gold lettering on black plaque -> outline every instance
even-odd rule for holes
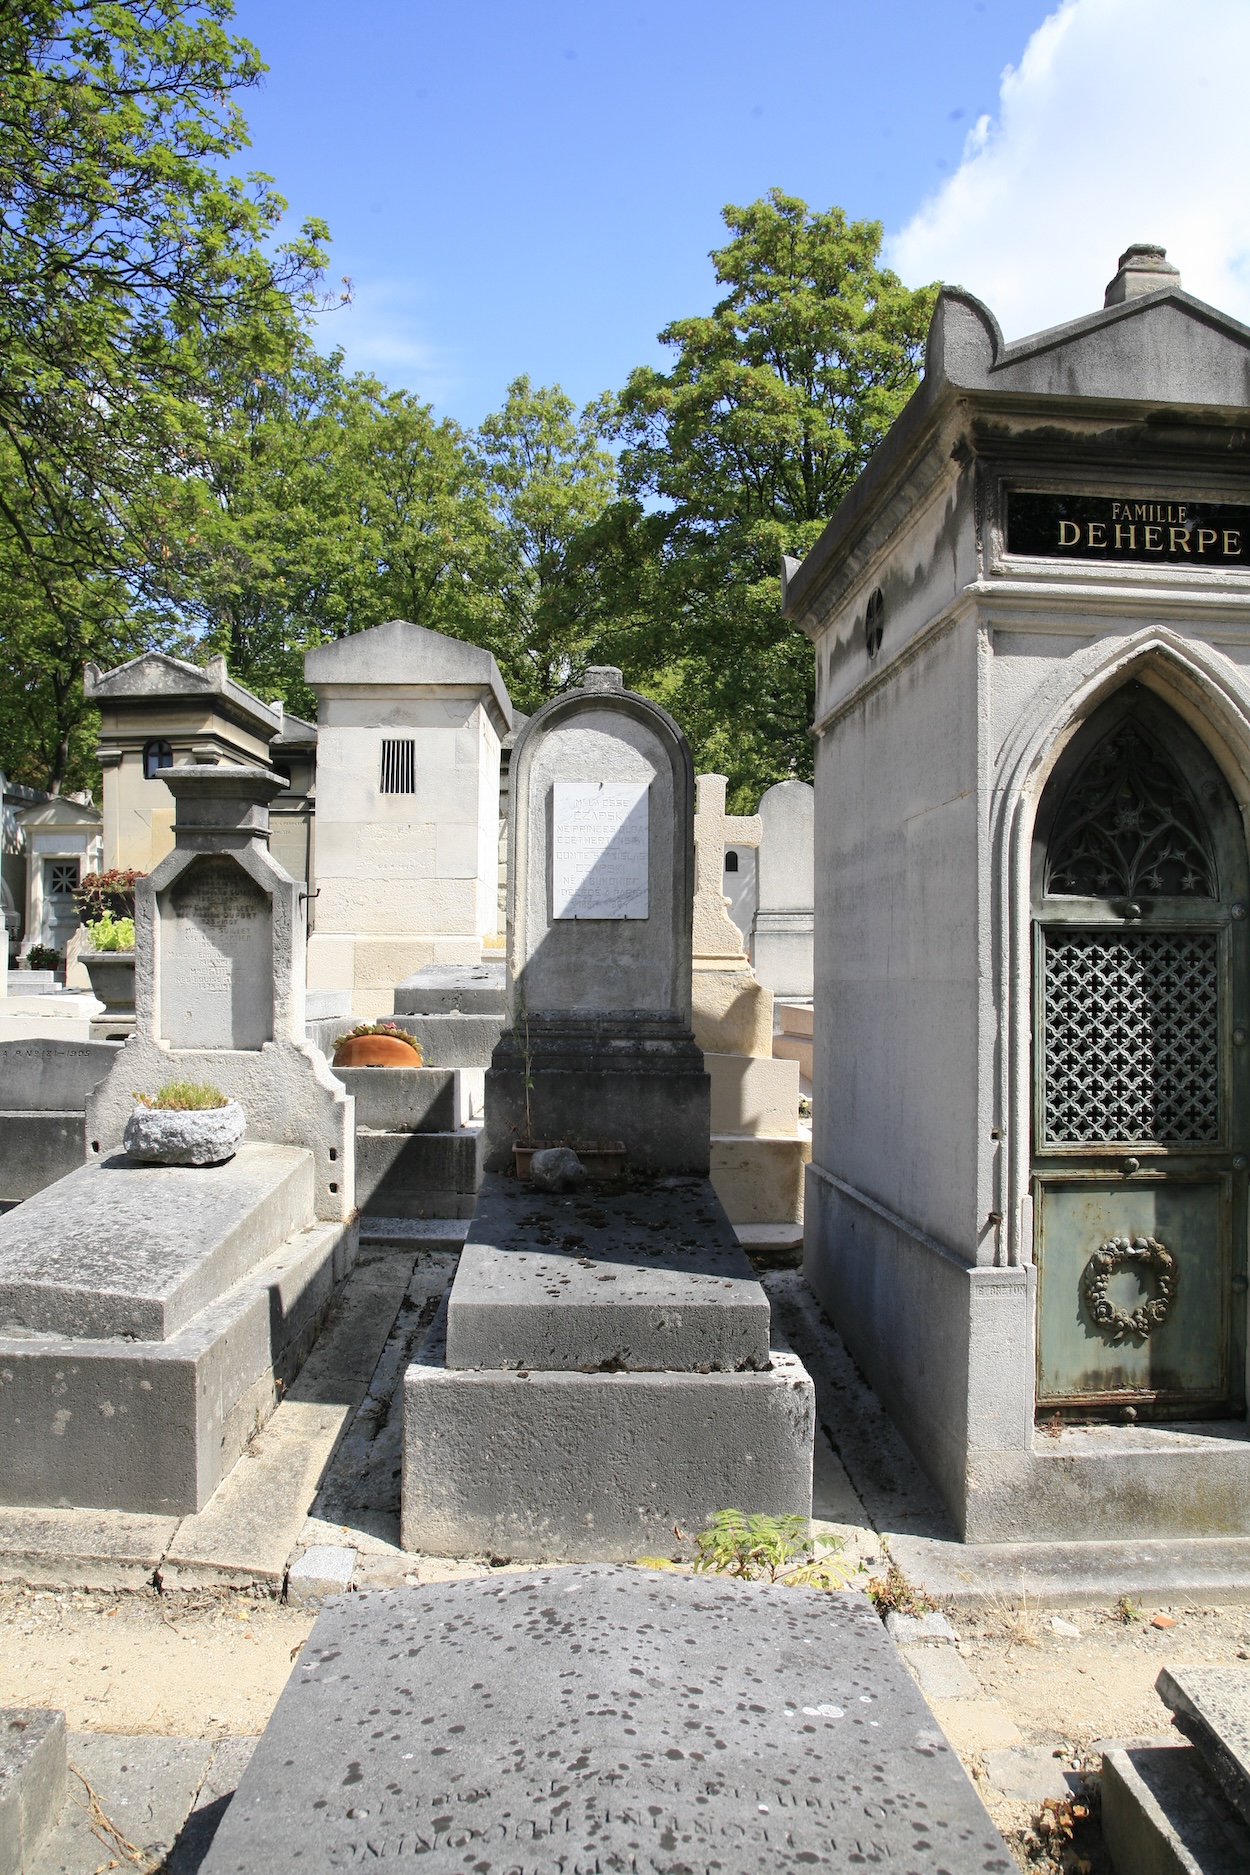
[[[1042,558],[1131,561],[1191,565],[1199,557],[1209,566],[1248,566],[1250,559],[1244,544],[1250,529],[1250,506],[1200,500],[1103,497],[1012,490],[1007,493],[1007,553]]]

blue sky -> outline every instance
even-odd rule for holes
[[[1122,247],[1135,238],[1164,240],[1191,286],[1250,318],[1250,235],[1241,198],[1250,150],[1239,88],[1250,60],[1250,0],[875,0],[673,1],[591,5],[383,0],[237,0],[236,28],[256,42],[271,72],[246,100],[254,166],[273,173],[295,219],[321,213],[333,229],[333,273],[352,277],[355,303],[323,322],[323,338],[343,346],[350,364],[414,389],[469,425],[499,404],[513,375],[562,384],[580,402],[621,384],[633,364],[663,360],[654,335],[669,319],[709,308],[716,294],[706,252],[721,239],[720,206],[753,199],[772,186],[885,223],[893,260],[907,280],[956,279],[988,298],[1011,335],[1092,309]]]

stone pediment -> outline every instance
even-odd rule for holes
[[[92,662],[84,666],[84,697],[91,703],[142,701],[158,702],[184,697],[217,697],[253,731],[269,738],[283,728],[281,709],[262,701],[229,676],[224,656],[210,657],[202,667],[162,652],[148,651],[106,673]]]
[[[991,310],[980,300],[956,287],[941,289],[927,341],[924,391],[931,400],[943,382],[956,388],[1032,397],[1092,398],[1196,406],[1250,406],[1250,328],[1174,285],[1103,308],[1080,319],[1007,343]]]
[[[396,619],[320,646],[305,654],[305,678],[312,688],[351,686],[393,686],[423,689],[438,687],[475,688],[488,692],[493,700],[501,735],[513,726],[512,703],[493,655],[480,647],[408,621]]]
[[[19,810],[19,819],[26,830],[68,829],[89,830],[98,829],[102,824],[102,814],[99,809],[69,799],[63,796],[57,796],[35,806]]]

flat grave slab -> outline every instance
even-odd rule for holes
[[[574,1194],[548,1194],[502,1174],[486,1174],[448,1307],[447,1363],[450,1368],[524,1368],[546,1371],[593,1371],[617,1366],[636,1371],[736,1371],[769,1365],[769,1305],[709,1180],[691,1176],[636,1183],[628,1190],[586,1188]]]
[[[1174,1667],[1162,1669],[1155,1684],[1161,1698],[1174,1714],[1179,1728],[1197,1747],[1231,1801],[1246,1820],[1250,1822],[1250,1666],[1219,1665],[1207,1667]]]
[[[557,1875],[613,1870],[689,1875],[880,1867],[916,1875],[1010,1875],[1010,1854],[864,1598],[598,1565],[346,1597],[322,1611],[205,1860],[201,1875],[255,1875],[416,1861],[432,1875]]]
[[[170,1338],[313,1216],[313,1154],[304,1148],[246,1142],[232,1161],[219,1167],[170,1167],[135,1165],[121,1153],[84,1165],[0,1218],[0,1334],[50,1334],[100,1340],[123,1338],[156,1343]]]

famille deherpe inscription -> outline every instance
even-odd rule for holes
[[[648,889],[649,782],[554,782],[552,839],[553,919],[646,920],[649,914]]]

